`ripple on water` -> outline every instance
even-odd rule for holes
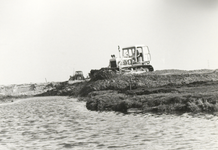
[[[84,102],[79,102],[75,99],[69,99],[66,97],[36,97],[23,100],[7,105],[0,105],[0,143],[4,148],[13,149],[59,149],[128,149],[183,149],[218,149],[218,126],[217,117],[212,115],[192,115],[188,114],[178,115],[167,115],[143,114],[126,114],[111,112],[96,112],[86,110]]]

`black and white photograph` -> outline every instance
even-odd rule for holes
[[[0,0],[0,150],[218,150],[218,0]]]

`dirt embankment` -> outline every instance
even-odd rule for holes
[[[175,70],[163,70],[139,74],[116,74],[115,72],[108,70],[101,70],[99,71],[93,70],[90,81],[80,83],[76,83],[71,85],[66,82],[60,83],[58,84],[50,90],[40,95],[42,96],[51,95],[65,95],[77,97],[81,100],[87,101],[86,105],[87,109],[97,111],[114,111],[127,112],[131,110],[139,112],[154,112],[163,113],[186,112],[200,112],[213,113],[218,112],[218,70],[195,70],[191,71]]]
[[[145,73],[125,74],[116,74],[115,72],[108,70],[99,70],[101,71],[92,70],[91,80],[89,81],[71,84],[67,82],[52,83],[44,86],[44,91],[34,94],[34,96],[52,96],[56,95],[77,97],[81,100],[85,100],[87,109],[95,111],[109,111],[130,112],[128,111],[143,112],[172,113],[179,112],[191,112],[218,113],[218,70],[195,70],[191,71],[177,70],[163,70]]]
[[[141,74],[137,74],[115,75],[111,78],[102,79],[93,81],[87,84],[88,86],[84,87],[85,91],[89,92],[83,92],[84,96],[88,96],[86,106],[89,110],[104,111],[116,111],[127,112],[131,110],[143,112],[174,113],[175,112],[200,112],[213,113],[218,112],[218,70],[197,70],[193,71],[171,70],[161,70],[163,71],[158,71]]]

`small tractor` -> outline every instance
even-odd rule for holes
[[[113,70],[116,70],[122,72],[149,72],[154,71],[154,69],[152,65],[150,65],[151,57],[150,52],[148,46],[140,45],[136,45],[134,46],[126,47],[122,48],[122,51],[120,51],[120,47],[118,45],[119,54],[119,58],[116,58],[115,55],[111,55],[112,58],[110,59],[109,64],[109,68]]]
[[[85,79],[83,75],[83,72],[81,71],[76,71],[74,75],[72,77],[71,75],[69,80],[84,80]]]
[[[71,78],[68,80],[68,84],[72,84],[80,82],[84,82],[85,80],[84,75],[83,77],[83,72],[81,71],[76,71],[74,75],[69,77]]]

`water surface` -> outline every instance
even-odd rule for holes
[[[49,150],[74,149],[78,150],[109,149],[126,149],[135,150],[146,149],[153,150],[151,149],[184,150],[202,150],[218,150],[218,117],[210,115],[190,115],[186,114],[180,115],[166,115],[144,114],[126,114],[111,112],[98,112],[86,110],[85,102],[78,102],[77,99],[70,99],[66,97],[36,97],[17,101],[9,104],[0,104],[0,149],[4,148],[17,150],[28,149],[26,150],[38,149]]]

